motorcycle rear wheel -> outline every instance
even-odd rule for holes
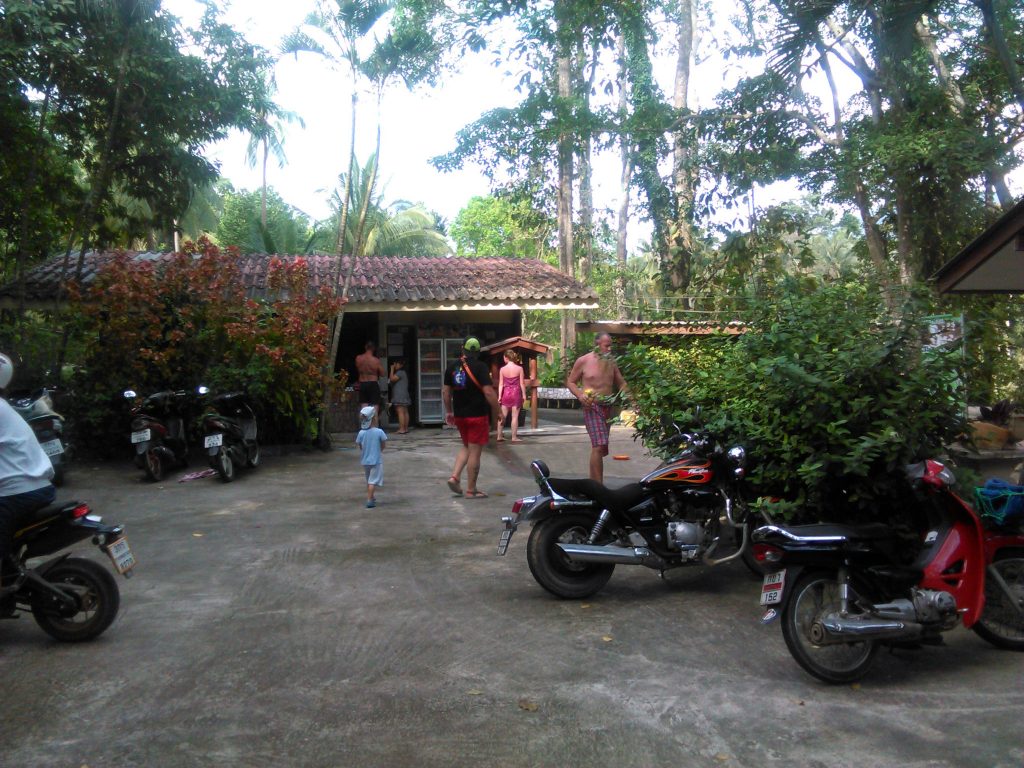
[[[80,642],[94,639],[108,628],[118,614],[120,597],[118,586],[110,571],[97,563],[81,558],[68,558],[49,570],[45,577],[48,582],[72,588],[78,594],[79,610],[72,616],[61,615],[58,609],[45,595],[37,597],[32,606],[33,617],[40,628],[52,637],[62,642]]]
[[[147,451],[144,457],[144,467],[147,477],[154,482],[158,482],[163,478],[164,470],[163,462],[162,458],[158,452],[152,449]]]
[[[527,560],[531,573],[540,585],[555,596],[565,599],[581,599],[596,593],[609,581],[614,570],[614,564],[602,563],[574,563],[555,545],[559,542],[586,543],[594,522],[594,518],[584,515],[565,514],[548,518],[534,525],[527,543]]]
[[[226,448],[222,447],[218,452],[215,458],[215,463],[214,467],[218,474],[224,482],[231,482],[235,476],[235,467],[230,455]]]
[[[811,638],[811,626],[820,616],[840,610],[839,585],[834,574],[814,571],[805,573],[797,580],[783,610],[782,623],[783,637],[794,660],[806,671],[817,679],[833,684],[850,683],[860,679],[872,664],[880,646],[874,641],[823,645],[815,644]]]
[[[1009,598],[992,578],[987,578],[985,585],[985,607],[977,622],[972,627],[973,631],[985,640],[996,647],[1007,650],[1024,651],[1024,617],[1019,614],[1007,603]],[[1024,558],[1018,553],[996,560],[992,565],[999,573],[1014,595],[1019,607],[1024,608]]]

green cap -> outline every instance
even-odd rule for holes
[[[480,349],[480,343],[478,339],[474,337],[467,337],[463,344],[463,349],[468,352],[478,352]]]

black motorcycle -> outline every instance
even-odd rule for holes
[[[226,483],[234,479],[236,465],[244,465],[251,468],[259,464],[261,457],[256,416],[245,393],[236,391],[219,394],[213,397],[208,408],[201,418],[200,426],[210,465]],[[200,394],[205,394],[209,391],[204,387],[199,387]]]
[[[591,479],[554,479],[544,461],[530,463],[540,494],[515,501],[512,516],[502,517],[505,528],[500,537],[498,555],[505,555],[513,534],[524,521],[534,524],[527,543],[527,561],[532,574],[540,585],[559,598],[584,598],[598,591],[609,581],[616,564],[640,565],[660,571],[691,565],[717,565],[740,557],[756,573],[764,572],[750,554],[748,539],[752,525],[748,508],[740,492],[746,464],[746,450],[739,445],[724,450],[707,431],[692,434],[680,433],[676,441],[686,448],[637,482],[613,490]],[[718,558],[720,548],[736,545],[734,552]]]
[[[49,458],[54,470],[53,484],[60,486],[64,479],[67,459],[70,453],[64,434],[64,417],[55,410],[52,397],[53,390],[42,388],[31,392],[26,391],[11,393],[8,400],[14,410],[22,416],[32,429],[41,447]]]
[[[145,399],[131,411],[131,441],[135,450],[135,462],[151,480],[158,481],[162,479],[168,466],[188,464],[187,414],[192,395],[185,391],[167,391],[156,392]],[[124,397],[133,401],[137,396],[133,389],[124,392]]]
[[[19,611],[30,611],[37,624],[49,635],[60,641],[75,642],[93,639],[108,628],[118,613],[120,598],[117,583],[108,569],[92,560],[61,554],[31,568],[25,566],[28,560],[51,555],[89,537],[109,558],[118,572],[129,578],[136,562],[121,525],[104,525],[99,517],[92,514],[88,505],[80,502],[51,504],[31,514],[13,539],[13,559],[3,563],[3,588],[0,592],[0,618],[15,618]]]

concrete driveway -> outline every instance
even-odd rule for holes
[[[828,688],[805,675],[789,657],[777,626],[760,626],[759,583],[739,564],[674,571],[663,581],[651,570],[620,566],[604,591],[582,603],[549,597],[530,577],[523,552],[528,530],[518,532],[506,558],[495,557],[500,521],[516,497],[534,492],[527,462],[543,457],[556,475],[584,475],[589,447],[581,426],[546,421],[520,445],[490,445],[479,483],[490,499],[454,499],[444,486],[455,450],[455,434],[437,429],[393,437],[385,454],[385,483],[377,509],[365,510],[363,476],[349,435],[329,453],[298,451],[266,457],[264,465],[225,485],[215,478],[149,484],[130,463],[76,464],[60,499],[86,499],[109,521],[124,521],[139,564],[134,579],[120,581],[123,605],[118,620],[98,641],[76,647],[50,641],[28,617],[0,623],[0,666],[5,714],[0,730],[2,766],[418,766],[882,766],[1018,768],[1024,763],[1024,655],[998,651],[963,629],[948,634],[947,647],[883,654],[861,685]],[[606,479],[612,486],[634,479],[656,464],[622,427],[614,429],[612,450],[631,459],[606,462]],[[79,545],[80,554],[99,558],[93,546]]]

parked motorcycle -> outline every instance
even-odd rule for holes
[[[121,525],[104,525],[100,517],[91,514],[89,505],[79,502],[53,504],[36,511],[15,535],[13,542],[14,559],[3,563],[3,597],[0,601],[0,618],[15,618],[19,611],[30,611],[41,629],[57,640],[75,642],[93,639],[108,628],[118,614],[120,599],[118,584],[108,569],[93,560],[61,554],[30,568],[25,565],[29,559],[49,556],[89,537],[107,555],[118,573],[130,578],[136,563]]]
[[[755,558],[773,570],[764,579],[761,602],[768,609],[762,621],[768,624],[781,611],[783,637],[793,658],[809,674],[828,683],[848,683],[862,678],[883,645],[941,644],[941,634],[961,623],[998,648],[1024,651],[1024,533],[1020,524],[985,525],[973,507],[951,490],[955,477],[941,462],[930,460],[908,467],[908,476],[916,488],[925,525],[916,544],[920,549],[913,559],[900,557],[905,541],[890,525],[879,523],[864,525],[817,524],[792,526],[768,525],[753,531]]]
[[[41,447],[50,459],[54,472],[53,483],[60,486],[63,482],[66,468],[66,460],[70,453],[64,438],[64,417],[53,409],[52,389],[42,388],[31,392],[13,392],[7,399],[15,411],[19,413],[31,427]]]
[[[135,462],[151,480],[158,481],[163,478],[166,468],[173,465],[187,465],[188,458],[187,421],[188,404],[192,395],[185,391],[168,391],[156,392],[145,399],[131,411],[131,441],[135,449]],[[132,390],[126,390],[123,396],[133,401],[138,395]]]
[[[691,565],[715,565],[743,557],[749,566],[762,572],[749,553],[750,512],[740,493],[746,465],[746,450],[740,446],[723,449],[708,432],[680,433],[673,445],[686,448],[638,482],[614,490],[590,479],[554,479],[544,461],[532,461],[531,468],[541,493],[515,501],[511,516],[502,517],[505,528],[500,537],[497,554],[506,555],[512,535],[525,521],[534,524],[527,542],[527,561],[532,574],[540,585],[559,598],[584,598],[598,591],[609,581],[616,564],[642,565],[660,571]],[[723,557],[716,557],[721,546],[737,543],[735,551]]]
[[[226,483],[234,479],[236,464],[254,468],[259,464],[261,456],[256,416],[245,392],[227,392],[213,397],[207,410],[201,418],[200,426],[211,466]],[[207,387],[199,387],[200,395],[208,392]]]

